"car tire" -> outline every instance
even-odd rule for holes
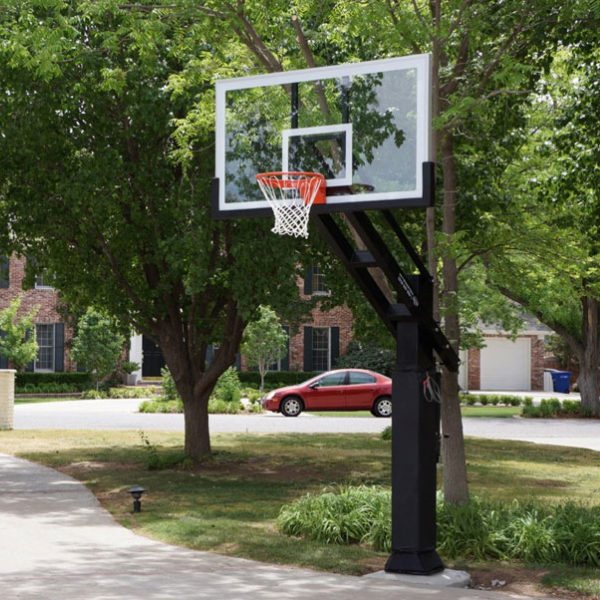
[[[390,396],[383,396],[376,399],[373,405],[372,413],[377,417],[391,417],[392,413],[392,400]]]
[[[283,415],[287,417],[297,417],[301,413],[304,408],[302,400],[297,396],[288,396],[282,400],[280,406],[280,410]]]

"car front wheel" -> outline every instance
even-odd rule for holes
[[[287,417],[296,417],[301,413],[303,409],[303,404],[299,397],[294,396],[290,396],[285,398],[281,401],[280,410],[283,415]]]
[[[378,417],[391,417],[392,413],[392,401],[390,396],[384,396],[377,399],[376,400],[373,406],[373,414]]]

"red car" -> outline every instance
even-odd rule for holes
[[[264,409],[276,412],[281,412],[284,416],[293,417],[298,416],[303,410],[332,411],[369,410],[376,417],[390,417],[392,413],[392,404],[391,397],[392,383],[390,378],[371,371],[360,369],[341,369],[323,373],[301,384],[281,388],[271,391],[262,399]]]

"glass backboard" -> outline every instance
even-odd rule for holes
[[[430,203],[426,164],[430,162],[430,57],[426,54],[216,81],[216,168],[213,192],[213,213],[215,217],[251,216],[271,213],[256,181],[256,173],[279,171],[309,171],[323,173],[327,182],[326,204],[312,207],[317,212],[379,208],[425,206]]]

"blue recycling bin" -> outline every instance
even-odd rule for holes
[[[562,371],[552,370],[551,373],[553,384],[553,388],[554,392],[563,393],[570,393],[570,383],[571,371]]]

